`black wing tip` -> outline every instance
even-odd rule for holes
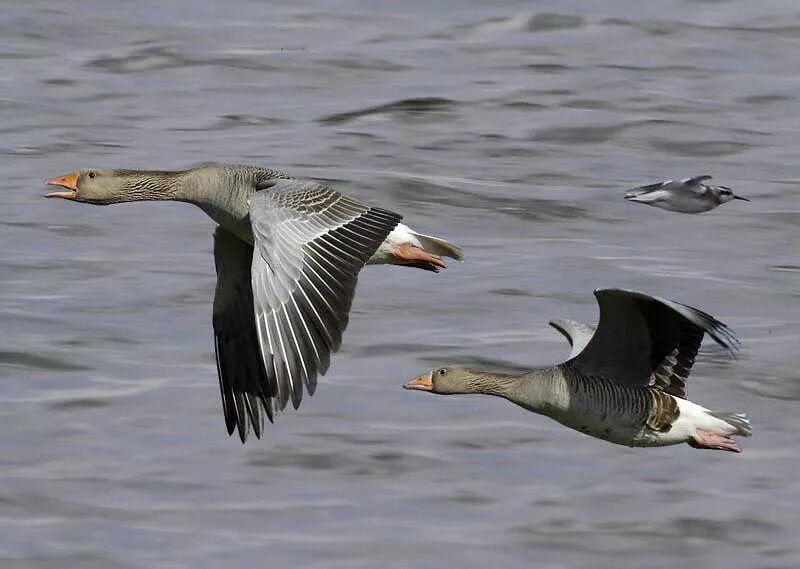
[[[672,301],[686,309],[696,317],[699,323],[692,323],[698,326],[719,345],[728,350],[731,355],[736,359],[736,352],[740,351],[742,343],[730,327],[710,314],[697,308],[678,302]]]
[[[237,427],[237,421],[236,416],[225,412],[225,417],[226,429],[229,436],[232,436]]]
[[[726,349],[734,359],[737,359],[737,354],[741,349],[742,343],[732,330],[725,324],[713,318],[713,326],[704,330],[718,345]]]
[[[250,426],[247,421],[247,417],[236,416],[236,429],[239,434],[239,440],[244,444],[247,439],[247,436],[250,432]]]
[[[226,412],[225,417],[227,431],[231,438],[236,431],[242,444],[245,444],[248,439],[252,427],[252,431],[256,439],[261,439],[263,432],[263,427],[258,419],[254,419],[246,410],[239,414],[234,410],[230,413]],[[266,414],[271,424],[274,422],[271,412]],[[268,409],[267,405],[263,405],[264,410]],[[262,405],[258,400],[255,405]]]
[[[604,294],[618,294],[658,302],[667,306],[678,305],[689,311],[699,322],[692,322],[697,325],[719,345],[727,350],[735,359],[737,352],[741,350],[742,343],[729,326],[707,313],[699,309],[677,301],[673,301],[631,289],[613,288],[595,288],[594,293],[595,297],[599,299]]]
[[[677,303],[692,313],[700,322],[692,322],[701,328],[705,334],[712,338],[718,345],[727,350],[734,359],[737,359],[737,354],[741,349],[742,343],[729,326],[711,315],[697,308],[681,303]]]
[[[295,395],[295,390],[292,390],[290,400],[291,400],[293,409],[296,410],[298,409],[302,400],[302,387],[298,395]]]
[[[379,217],[385,218],[388,221],[397,223],[403,219],[403,216],[393,211],[378,207],[370,207],[368,212]]]
[[[314,383],[306,383],[306,389],[308,393],[309,397],[313,397],[314,394],[316,390],[316,381],[312,382]]]

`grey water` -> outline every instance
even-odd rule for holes
[[[368,2],[54,1],[2,2],[0,30],[0,567],[29,569],[458,567],[775,569],[800,566],[800,444],[798,351],[800,332],[800,9],[794,0],[460,2],[372,3]],[[209,325],[213,290],[212,221],[186,204],[145,203],[98,207],[44,199],[43,179],[86,167],[179,169],[210,161],[260,164],[327,182],[364,201],[401,212],[410,226],[463,245],[467,259],[436,275],[397,266],[364,269],[343,345],[315,394],[245,445],[225,434]],[[714,409],[749,412],[756,432],[739,455],[688,448],[630,449],[591,439],[499,400],[467,396],[443,398],[401,390],[402,382],[444,362],[510,369],[559,361],[569,348],[546,324],[551,317],[596,321],[594,287],[630,287],[698,306],[731,325],[744,344],[737,360],[704,346],[688,385],[691,399]],[[747,198],[696,217],[626,203],[623,192],[640,184],[707,173]]]

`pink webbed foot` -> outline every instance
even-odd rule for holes
[[[396,263],[399,264],[418,268],[430,271],[437,272],[446,266],[440,257],[432,254],[416,246],[408,243],[395,246],[392,250],[392,254]]]
[[[694,448],[701,449],[706,449],[721,450],[740,453],[742,451],[735,440],[729,437],[698,429],[693,438],[688,441],[688,444]]]

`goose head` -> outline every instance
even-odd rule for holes
[[[410,380],[403,385],[404,389],[426,391],[432,393],[445,395],[450,394],[481,393],[485,392],[486,374],[475,372],[460,366],[448,366],[434,369],[430,373],[422,375]]]
[[[176,173],[127,170],[105,170],[89,168],[46,180],[45,184],[62,188],[67,191],[57,191],[46,194],[47,198],[58,198],[97,205],[105,205],[115,203],[146,200],[155,200],[172,199],[175,187]]]

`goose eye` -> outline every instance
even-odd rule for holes
[[[443,376],[447,374],[447,369],[445,368],[440,368],[438,374],[439,372],[439,375]]]
[[[92,171],[91,171],[88,173],[88,177],[93,179],[94,178],[96,177],[96,173]]]

